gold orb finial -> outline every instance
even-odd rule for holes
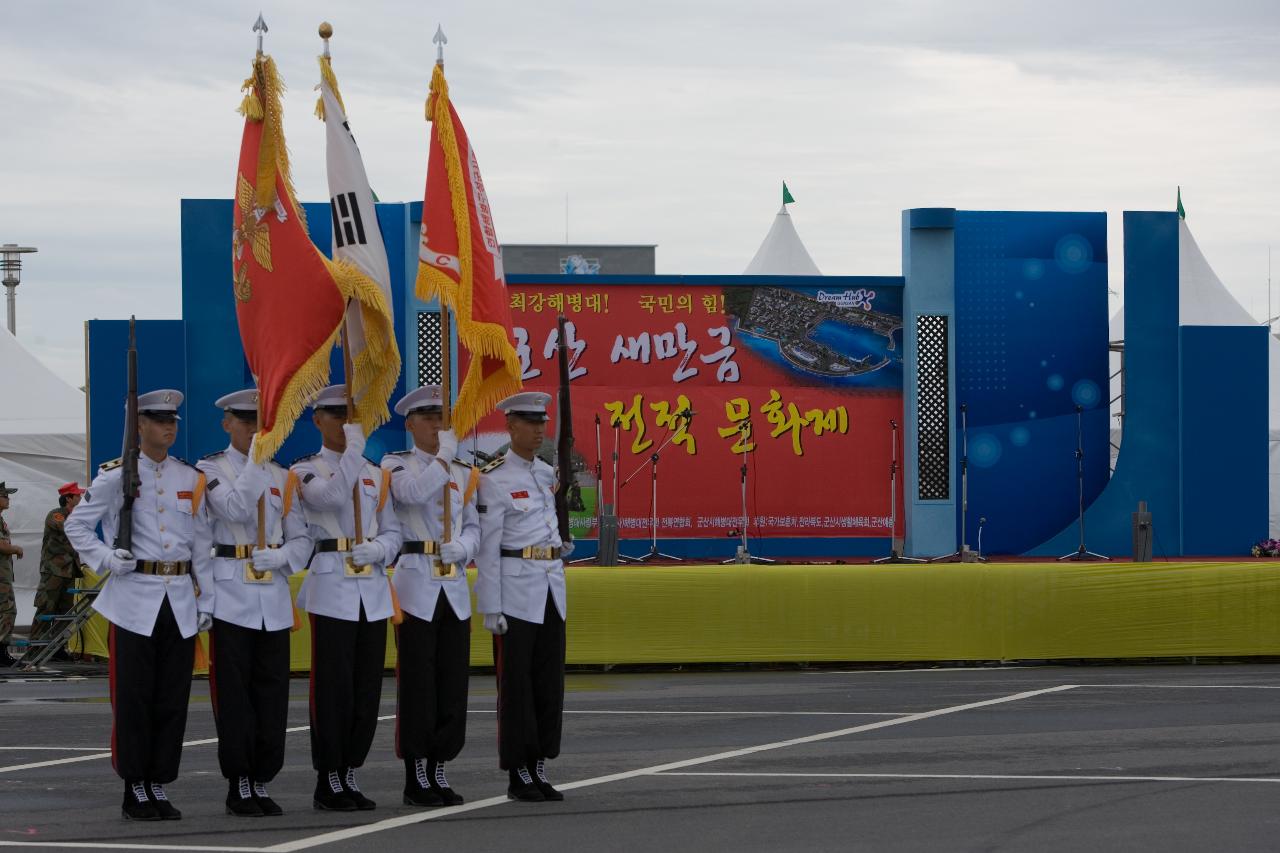
[[[319,34],[322,39],[328,39],[332,37],[333,33],[333,27],[329,22],[325,21],[320,24],[319,29]]]

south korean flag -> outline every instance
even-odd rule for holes
[[[383,293],[388,312],[392,305],[388,260],[377,220],[373,196],[359,150],[350,129],[344,109],[327,80],[322,77],[320,85],[327,139],[327,170],[333,231],[332,252],[334,259],[350,261],[377,284]],[[346,323],[352,358],[356,359],[367,348],[360,302],[352,299],[348,306]]]

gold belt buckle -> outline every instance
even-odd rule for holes
[[[552,559],[552,549],[548,546],[531,546],[527,549],[529,553],[529,559],[540,560],[548,560]]]
[[[177,563],[170,561],[163,561],[159,563],[157,573],[163,576],[175,576],[177,573]]]

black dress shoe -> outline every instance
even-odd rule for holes
[[[523,767],[509,771],[509,784],[507,795],[509,799],[530,802],[543,802],[546,798],[534,781],[526,768]]]
[[[355,779],[354,768],[346,768],[343,778],[344,793],[356,806],[358,810],[376,810],[376,802],[365,796],[359,789]]]
[[[261,810],[264,816],[279,816],[283,815],[283,810],[268,794],[264,783],[260,782],[252,782],[253,798],[257,803]]]
[[[146,786],[140,782],[126,783],[122,809],[122,815],[125,820],[146,821],[157,821],[161,819],[159,814],[147,793]]]
[[[439,794],[430,784],[428,773],[427,762],[423,759],[405,759],[406,777],[405,786],[403,794],[403,804],[411,806],[428,807],[444,805],[443,801]]]
[[[168,799],[161,783],[146,783],[150,793],[150,799],[161,819],[166,820],[178,820],[182,818],[182,813]]]
[[[229,781],[229,788],[226,800],[226,814],[241,817],[261,817],[264,813],[260,805],[254,798],[251,784],[247,776],[242,776]]]
[[[431,787],[440,798],[444,806],[455,806],[465,803],[464,798],[453,790],[450,785],[444,770],[444,762],[428,760],[427,765],[428,776]]]
[[[532,775],[534,783],[547,801],[564,801],[564,795],[552,786],[545,774],[545,759],[539,759],[534,766],[534,771]]]
[[[313,796],[313,807],[317,810],[323,810],[349,812],[357,810],[357,806],[347,794],[343,786],[340,774],[336,771],[322,772],[318,776],[317,784]]]

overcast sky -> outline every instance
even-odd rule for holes
[[[1180,183],[1189,223],[1209,261],[1247,309],[1264,319],[1268,243],[1280,261],[1280,7],[1275,1],[1003,2],[780,2],[651,0],[644,2],[265,2],[267,42],[287,85],[284,122],[302,199],[326,199],[322,125],[313,116],[320,20],[334,23],[333,62],[374,189],[386,201],[421,199],[426,167],[423,104],[434,52],[429,39],[440,21],[451,39],[446,56],[451,94],[478,152],[503,242],[563,242],[567,194],[571,241],[657,243],[659,273],[740,274],[771,224],[785,178],[797,201],[790,212],[815,261],[825,274],[900,274],[899,210],[920,205],[968,209],[1105,210],[1109,218],[1112,288],[1121,289],[1121,211],[1171,209]],[[70,384],[83,383],[83,320],[179,317],[179,199],[231,196],[241,130],[239,85],[249,71],[259,2],[7,3],[0,29],[0,86],[6,94],[0,165],[0,241],[34,245],[18,294],[18,337]]]

